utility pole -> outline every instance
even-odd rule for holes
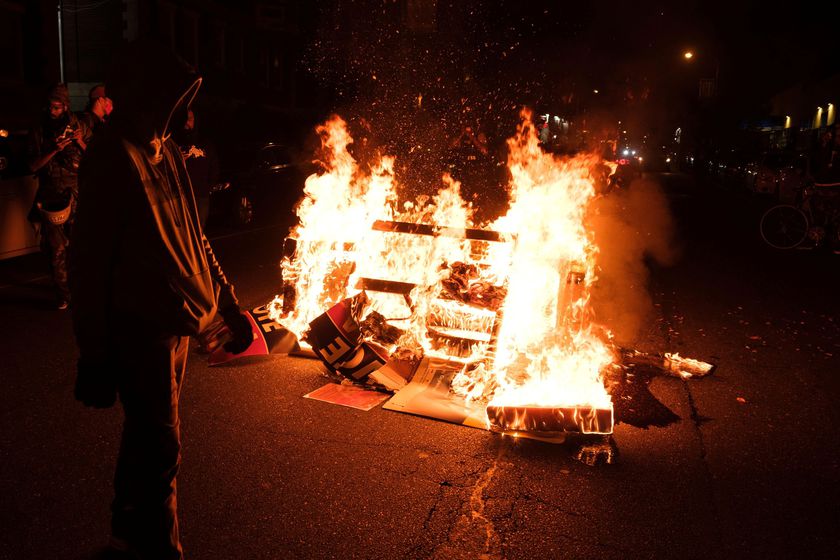
[[[57,5],[57,18],[58,30],[59,52],[60,74],[60,82],[65,84],[64,63],[63,33],[63,26],[62,19],[63,11],[62,0],[58,0]]]

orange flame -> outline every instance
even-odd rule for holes
[[[588,291],[594,279],[596,248],[584,225],[587,206],[596,194],[591,171],[598,162],[595,156],[579,156],[568,159],[558,159],[542,151],[528,113],[523,112],[517,135],[507,142],[510,150],[508,165],[512,175],[511,204],[508,213],[493,224],[494,229],[516,233],[516,242],[508,274],[508,291],[498,338],[494,369],[496,389],[490,403],[498,406],[518,404],[553,406],[587,404],[608,407],[611,402],[601,380],[601,370],[615,360],[610,346],[599,336],[591,322]]]
[[[378,220],[443,226],[449,233],[473,227],[473,208],[462,199],[459,182],[445,174],[442,187],[433,197],[422,197],[399,205],[393,158],[383,157],[368,175],[362,174],[347,147],[353,142],[342,119],[336,116],[318,129],[326,156],[325,171],[307,178],[304,197],[296,209],[300,222],[290,236],[298,241],[294,257],[283,261],[283,283],[293,283],[296,294],[294,310],[281,318],[282,300],[274,302],[275,318],[295,333],[304,333],[309,322],[335,303],[358,292],[357,283],[363,278],[416,284],[408,299],[398,294],[369,293],[371,307],[407,333],[397,344],[432,354],[431,330],[444,338],[470,339],[471,358],[484,358],[480,365],[467,368],[453,381],[453,390],[469,398],[480,398],[498,406],[519,405],[612,407],[599,375],[615,359],[603,329],[592,323],[588,291],[594,280],[597,249],[583,224],[588,205],[596,194],[591,171],[601,161],[593,155],[559,159],[542,152],[528,113],[524,111],[516,136],[509,140],[510,206],[507,213],[488,226],[509,242],[499,243],[466,239],[457,235],[410,235],[397,231],[374,231],[371,226]],[[468,263],[487,285],[504,286],[507,294],[500,313],[444,298],[441,282],[449,278],[451,263]],[[495,343],[495,354],[487,352]]]
[[[342,118],[335,117],[318,129],[326,156],[326,172],[311,175],[306,182],[303,199],[296,208],[300,223],[289,236],[297,241],[295,255],[282,263],[284,283],[293,282],[296,293],[294,311],[282,317],[282,301],[276,299],[272,307],[274,319],[280,321],[291,331],[302,334],[310,321],[340,300],[360,292],[355,287],[361,277],[412,283],[418,286],[411,294],[413,309],[409,309],[405,300],[393,294],[371,293],[371,308],[410,332],[415,346],[427,347],[424,320],[439,289],[442,263],[469,260],[470,246],[464,240],[444,237],[418,236],[372,231],[372,224],[377,220],[395,220],[407,222],[433,224],[443,223],[460,229],[472,226],[472,209],[460,196],[460,183],[444,175],[445,187],[432,197],[421,197],[398,208],[393,158],[383,157],[369,175],[363,175],[348,150],[351,139]]]

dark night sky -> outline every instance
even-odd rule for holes
[[[838,68],[838,12],[813,3],[791,4],[783,8],[767,2],[701,2],[694,0],[679,2],[558,2],[545,0],[477,2],[439,0],[436,41],[424,57],[420,82],[437,74],[448,80],[465,81],[452,71],[456,67],[487,89],[514,91],[526,100],[531,89],[561,88],[570,83],[602,86],[645,78],[653,85],[670,88],[674,80],[693,71],[711,78],[718,63],[723,91],[736,101],[764,99],[785,85]],[[322,62],[341,75],[332,75],[342,86],[371,74],[385,79],[393,69],[401,73],[391,87],[402,87],[413,70],[399,56],[406,53],[405,38],[396,33],[394,3],[380,0],[357,0],[353,2],[324,2],[319,12],[319,38],[312,44]],[[690,65],[679,57],[685,48],[692,48],[698,55]]]
[[[303,65],[322,85],[336,93],[330,108],[353,123],[364,117],[390,152],[413,155],[402,158],[408,169],[422,170],[425,158],[431,174],[440,159],[439,147],[467,124],[483,129],[492,140],[510,137],[521,105],[574,118],[585,112],[589,129],[624,119],[639,134],[667,137],[696,108],[699,79],[714,77],[719,70],[719,95],[715,100],[715,126],[735,128],[740,119],[764,115],[770,96],[802,79],[818,78],[839,70],[837,17],[813,3],[782,7],[758,2],[591,2],[562,2],[542,0],[437,1],[435,25],[426,33],[407,26],[406,3],[387,0],[319,1]],[[689,64],[681,56],[687,48],[697,54]],[[418,96],[422,95],[422,110],[418,109]]]

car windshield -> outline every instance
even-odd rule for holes
[[[257,146],[247,145],[237,146],[221,153],[222,170],[225,175],[230,176],[252,172],[258,169],[270,169],[275,166],[293,163],[289,147],[281,144],[265,144]]]
[[[259,153],[257,159],[257,166],[265,168],[269,168],[281,165],[289,165],[292,161],[291,155],[288,148],[286,146],[278,145],[269,145],[262,148]]]

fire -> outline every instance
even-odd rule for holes
[[[313,318],[348,295],[346,285],[350,274],[355,267],[355,249],[362,246],[370,232],[370,223],[378,219],[391,219],[396,198],[393,171],[393,159],[384,158],[369,177],[360,177],[354,160],[346,148],[353,141],[346,129],[346,123],[338,116],[318,128],[325,154],[326,172],[308,177],[304,189],[304,196],[296,208],[299,224],[290,236],[297,244],[293,260],[287,257],[282,264],[284,282],[295,284],[295,299],[291,307],[288,302],[275,301],[276,321],[282,311],[289,311],[282,318],[283,323],[291,332],[302,333]]]
[[[524,113],[516,136],[509,140],[510,204],[507,214],[476,230],[472,207],[461,198],[460,183],[445,174],[437,194],[400,203],[393,158],[384,156],[369,174],[362,173],[347,147],[353,142],[342,119],[336,116],[318,129],[325,154],[324,171],[307,178],[304,197],[296,209],[300,223],[293,231],[294,251],[282,263],[285,292],[273,305],[274,318],[296,334],[305,333],[309,322],[335,304],[364,290],[368,297],[369,313],[375,311],[404,334],[386,349],[407,348],[416,353],[439,355],[466,363],[451,389],[466,398],[488,403],[496,411],[515,406],[565,407],[565,416],[595,418],[596,410],[612,410],[600,373],[615,360],[605,330],[592,323],[588,292],[595,279],[596,248],[584,224],[589,202],[596,196],[592,171],[601,160],[593,156],[558,159],[541,151],[529,114]]]
[[[591,322],[588,291],[595,277],[595,258],[598,252],[584,225],[588,204],[596,195],[591,170],[599,161],[590,155],[561,160],[542,152],[529,117],[525,115],[516,136],[508,141],[510,152],[508,163],[512,177],[510,211],[491,226],[495,229],[516,233],[516,243],[508,274],[508,295],[502,312],[503,318],[498,338],[494,372],[497,389],[490,403],[497,406],[520,404],[546,406],[578,405],[589,404],[609,408],[610,399],[600,378],[602,370],[614,360],[613,352]]]
[[[465,229],[472,225],[472,208],[460,197],[460,184],[445,175],[444,186],[434,197],[424,197],[398,205],[393,158],[383,157],[368,176],[363,174],[347,148],[352,141],[341,117],[335,117],[318,129],[326,155],[326,172],[308,177],[303,198],[296,210],[300,223],[289,236],[296,241],[295,254],[282,263],[284,283],[293,283],[295,290],[293,308],[280,299],[273,302],[274,318],[293,332],[303,333],[311,320],[336,303],[359,292],[358,284],[366,278],[417,285],[408,298],[387,292],[370,294],[371,310],[380,313],[396,325],[408,331],[414,345],[427,347],[424,318],[430,313],[431,300],[437,295],[439,282],[445,273],[441,264],[470,259],[470,246],[462,239],[443,236],[411,236],[371,229],[373,224],[392,220],[422,224],[446,224],[451,227]]]

